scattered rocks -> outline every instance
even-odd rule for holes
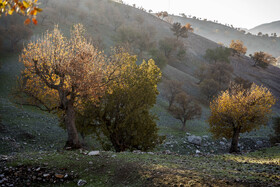
[[[92,165],[94,163],[91,161],[89,161],[89,164]]]
[[[96,156],[100,155],[100,151],[91,151],[87,154],[90,156]]]
[[[140,154],[142,153],[141,150],[135,150],[131,153]]]
[[[166,150],[162,152],[165,154],[169,154],[167,155],[171,154],[171,151],[170,150]]]
[[[60,174],[55,174],[55,177],[60,179],[64,178],[64,175]]]
[[[75,177],[76,179],[76,175],[72,172],[68,177],[68,174],[63,174],[64,170],[55,171],[48,169],[44,167],[39,167],[20,165],[21,166],[11,167],[3,166],[3,168],[0,167],[0,185],[1,187],[12,186],[41,186],[47,184],[63,184],[64,182],[68,182],[74,180]]]
[[[202,141],[202,138],[199,136],[191,135],[193,136],[188,136],[188,141],[193,144],[197,145],[201,145]]]
[[[86,180],[79,179],[77,183],[78,186],[82,186],[88,183],[87,182]]]
[[[44,176],[45,178],[50,176],[50,174],[46,173],[48,174],[43,174],[43,178]]]
[[[259,141],[256,141],[256,145],[260,147],[264,146],[263,145],[263,142],[261,140],[257,140]]]
[[[228,140],[224,137],[223,136],[222,141],[226,141],[225,142]]]

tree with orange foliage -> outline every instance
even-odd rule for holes
[[[263,68],[267,68],[269,64],[276,64],[276,60],[277,61],[275,57],[274,57],[270,54],[260,51],[261,52],[255,52],[254,55],[250,55],[250,56],[254,61],[255,62],[254,66],[259,66]]]
[[[234,41],[233,39],[229,47],[229,48],[233,49],[234,53],[238,55],[239,56],[241,54],[245,55],[247,51],[247,47],[245,47],[242,41],[238,40]]]
[[[25,21],[25,22],[23,23],[28,24],[32,21],[35,25],[37,24],[37,20],[36,19],[37,13],[42,11],[42,9],[38,8],[38,0],[1,0],[0,3],[0,16],[3,14],[7,15],[11,15],[15,12],[17,13],[28,17]]]
[[[186,28],[188,32],[193,32],[194,30],[191,25],[192,24],[188,23],[184,26]]]
[[[254,84],[249,89],[243,88],[243,85],[232,84],[230,88],[224,92],[223,92],[215,99],[210,103],[211,115],[208,120],[210,125],[210,130],[216,138],[224,137],[228,138],[232,138],[230,153],[238,152],[238,141],[240,133],[250,132],[254,129],[258,128],[263,125],[266,125],[269,119],[269,117],[272,111],[271,107],[275,104],[276,100],[270,91],[266,88],[262,86],[258,86]]]
[[[47,32],[39,40],[30,42],[24,49],[19,59],[25,66],[19,81],[18,91],[23,94],[17,94],[16,98],[20,99],[21,104],[25,104],[35,106],[42,110],[50,112],[57,111],[65,124],[68,134],[68,138],[65,147],[72,148],[77,148],[81,147],[75,123],[76,112],[74,108],[78,108],[82,99],[87,98],[94,101],[103,94],[105,89],[104,85],[104,81],[108,81],[108,77],[104,80],[106,72],[106,59],[104,54],[96,49],[84,36],[84,27],[80,24],[76,24],[72,29],[70,38],[64,37],[56,25],[52,32]]]

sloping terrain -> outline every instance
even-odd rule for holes
[[[64,0],[58,1],[50,0],[43,3],[44,12],[38,16],[39,25],[33,27],[35,37],[39,36],[47,30],[51,30],[56,23],[64,33],[69,34],[69,28],[75,23],[80,23],[84,24],[90,37],[93,38],[94,43],[99,44],[105,51],[109,50],[111,46],[116,44],[116,36],[119,30],[126,27],[131,27],[142,32],[149,30],[155,34],[151,40],[155,42],[166,37],[174,37],[170,29],[170,24],[156,17],[141,10],[125,5],[108,1],[93,0],[75,1],[68,1]],[[187,39],[182,39],[187,48],[187,54],[185,59],[180,62],[174,61],[169,61],[167,65],[162,69],[164,79],[177,80],[183,82],[183,89],[189,94],[196,98],[197,102],[206,103],[205,99],[198,86],[198,80],[194,72],[203,64],[209,64],[204,58],[205,51],[210,48],[213,49],[219,46],[217,43],[196,34],[200,32],[204,33],[218,26],[221,30],[225,29],[225,26],[206,21],[203,21],[178,17],[173,17],[174,21],[181,21],[183,24],[190,23],[195,27],[195,33],[189,33]],[[234,76],[239,76],[252,82],[263,85],[271,89],[273,93],[279,101],[280,93],[279,68],[270,66],[266,69],[251,66],[253,63],[251,59],[245,56],[240,57],[231,57],[231,63],[234,68]],[[170,123],[177,123],[168,113],[164,113],[168,116]],[[164,99],[160,94],[163,101],[156,110],[166,106]],[[196,21],[202,23],[199,28],[195,25]],[[225,35],[224,38],[230,41],[231,36]],[[148,54],[144,52],[143,58],[149,58]],[[275,109],[279,110],[280,106],[278,101]],[[162,93],[164,88],[161,84],[160,91]],[[280,48],[274,45],[273,49],[277,50]],[[229,30],[240,33],[234,29],[228,28]],[[202,120],[204,121],[207,117],[207,114]],[[265,42],[261,47],[266,47]],[[206,114],[210,111],[204,110]],[[252,36],[255,40],[257,36]]]
[[[263,24],[262,24],[251,29],[248,31],[254,34],[259,34],[257,33],[262,32],[264,34],[268,34],[270,35],[272,33],[277,33],[275,34],[280,35],[280,21],[276,21],[274,22]]]
[[[180,129],[181,124],[166,111],[168,104],[162,93],[157,99],[157,103],[152,112],[158,115],[159,133],[167,136],[164,143],[151,152],[146,153],[139,151],[118,153],[101,151],[97,156],[89,156],[87,150],[69,151],[61,151],[67,136],[65,131],[58,126],[59,122],[56,116],[52,114],[47,114],[30,107],[22,107],[11,102],[10,93],[15,84],[22,66],[18,61],[18,54],[1,56],[2,66],[0,70],[0,184],[7,185],[22,186],[30,184],[34,186],[77,186],[77,182],[81,179],[86,181],[88,186],[216,186],[279,186],[280,172],[279,147],[260,149],[269,145],[268,137],[271,133],[271,127],[261,129],[249,135],[241,136],[240,141],[241,150],[247,152],[261,149],[257,152],[234,155],[222,154],[228,151],[230,140],[213,140],[208,130],[208,125],[205,121],[209,115],[209,109],[205,97],[200,90],[195,72],[202,64],[209,64],[204,58],[205,51],[210,48],[214,49],[220,45],[195,33],[189,33],[188,39],[182,39],[187,48],[186,58],[180,62],[171,60],[162,70],[164,79],[177,80],[183,82],[183,89],[197,100],[203,108],[202,118],[189,121],[187,125],[187,134]],[[153,32],[154,36],[151,40],[156,42],[166,37],[174,37],[170,29],[170,24],[150,14],[138,9],[104,0],[86,0],[82,1],[70,0],[51,0],[43,2],[44,12],[38,16],[39,25],[30,27],[34,30],[34,38],[38,37],[47,30],[51,30],[56,23],[67,36],[73,23],[83,23],[87,30],[88,34],[96,45],[108,52],[111,46],[116,44],[116,36],[119,30],[126,27],[131,27],[142,32],[149,30]],[[275,114],[279,114],[280,86],[279,76],[280,69],[272,66],[265,69],[254,67],[251,59],[246,56],[230,56],[230,62],[234,69],[234,76],[239,76],[258,84],[262,84],[271,89],[278,100],[275,108]],[[92,141],[95,137],[87,137],[84,142],[87,149],[92,150],[102,149]],[[189,135],[196,135],[202,137],[202,144],[198,146],[187,141]],[[143,58],[149,58],[149,54],[143,51]],[[159,87],[161,94],[164,90],[162,83]],[[256,145],[257,140],[261,140],[261,145]]]
[[[254,35],[249,32],[245,33],[241,29],[240,31],[230,26],[226,26],[218,23],[215,23],[211,21],[194,19],[195,18],[187,18],[176,16],[169,15],[173,22],[179,22],[184,25],[187,23],[190,23],[194,29],[194,33],[209,39],[217,43],[221,43],[225,45],[225,46],[229,46],[232,40],[240,40],[244,42],[244,44],[248,49],[247,54],[252,54],[257,51],[262,51],[267,52],[271,54],[276,57],[280,56],[280,38],[278,37],[258,36]],[[270,36],[271,31],[268,35]]]
[[[279,147],[269,148],[252,153],[241,155],[178,155],[174,153],[160,152],[155,153],[151,152],[135,152],[131,153],[125,152],[121,153],[101,152],[96,156],[92,156],[88,155],[88,151],[71,151],[26,153],[12,157],[2,157],[2,161],[0,165],[4,169],[0,169],[1,176],[7,185],[13,184],[17,186],[21,186],[29,184],[33,186],[76,186],[82,180],[85,186],[140,186],[161,186],[165,187],[172,186],[227,186],[279,186],[280,175],[279,154]]]

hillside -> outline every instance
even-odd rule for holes
[[[248,48],[247,55],[252,54],[257,51],[264,51],[269,53],[276,57],[280,56],[280,38],[263,36],[258,36],[251,34],[248,31],[247,33],[241,30],[240,31],[234,28],[210,21],[194,19],[195,18],[187,18],[176,16],[169,15],[173,22],[179,22],[184,25],[189,22],[194,28],[194,33],[209,39],[217,43],[221,43],[225,45],[225,46],[229,46],[231,40],[239,40],[243,41],[245,46]]]
[[[226,138],[214,139],[208,129],[209,103],[205,95],[201,90],[196,72],[202,65],[210,68],[211,64],[204,56],[207,49],[214,49],[220,46],[217,42],[227,43],[240,36],[251,51],[264,49],[268,46],[268,52],[280,55],[278,38],[274,43],[272,38],[265,38],[242,34],[234,29],[210,22],[178,17],[171,18],[182,23],[191,23],[195,29],[195,33],[188,33],[188,38],[180,39],[186,48],[186,55],[179,59],[174,55],[169,58],[167,63],[161,67],[163,79],[159,86],[159,94],[156,105],[150,111],[158,116],[157,125],[159,129],[159,134],[166,136],[165,141],[154,149],[147,152],[140,151],[116,153],[112,151],[103,151],[102,146],[97,141],[95,135],[90,135],[83,139],[84,149],[73,151],[61,150],[67,138],[67,132],[59,127],[59,121],[57,115],[43,112],[33,107],[27,106],[20,106],[12,102],[11,92],[16,84],[17,77],[22,69],[22,64],[17,61],[20,51],[6,52],[1,51],[0,84],[0,184],[24,186],[30,183],[35,186],[41,185],[52,186],[76,186],[80,179],[85,180],[88,186],[211,186],[215,185],[220,186],[278,186],[280,177],[279,147],[270,147],[269,137],[273,132],[271,124],[249,133],[245,133],[240,136],[239,145],[242,155],[227,155],[231,140]],[[124,38],[130,43],[125,43],[128,51],[138,56],[139,63],[144,59],[152,58],[151,50],[160,50],[159,41],[168,38],[175,38],[170,28],[170,24],[142,10],[125,5],[105,0],[85,0],[81,1],[71,0],[50,0],[42,2],[43,13],[38,14],[38,26],[31,25],[25,26],[33,30],[31,40],[39,37],[47,30],[52,30],[56,23],[62,31],[67,36],[74,23],[82,23],[86,28],[88,37],[92,39],[94,45],[109,55],[111,46],[123,44],[119,41]],[[251,82],[268,87],[277,99],[273,115],[277,117],[280,113],[280,69],[270,65],[265,69],[252,65],[255,63],[247,56],[237,56],[231,55],[229,64],[233,67],[232,78],[240,77]],[[182,82],[182,87],[202,108],[201,118],[188,121],[186,132],[181,130],[181,121],[174,119],[167,110],[168,102],[164,95],[166,80],[177,80]],[[201,140],[200,144],[194,144],[188,140],[193,136],[198,136]],[[6,22],[7,17],[0,17],[0,26],[4,28]],[[95,157],[88,154],[91,150],[100,150]],[[26,45],[27,39],[22,41]]]
[[[257,33],[262,32],[264,34],[272,35],[270,34],[275,33],[279,36],[280,34],[280,21],[276,21],[274,22],[262,24],[251,29],[248,31],[254,34],[259,34]]]
[[[143,32],[149,32],[152,36],[151,43],[156,42],[166,37],[174,37],[170,29],[170,24],[154,16],[143,11],[126,5],[104,1],[81,1],[80,3],[72,2],[78,6],[71,6],[72,3],[64,4],[66,1],[61,1],[49,1],[44,6],[44,11],[38,19],[39,23],[36,27],[32,26],[35,35],[39,36],[47,30],[52,29],[54,24],[58,24],[60,28],[67,34],[72,23],[82,22],[85,25],[89,36],[93,38],[93,42],[102,49],[109,51],[111,46],[117,44],[116,37],[123,28],[132,27]],[[195,71],[203,64],[208,65],[209,63],[204,59],[205,51],[210,48],[213,49],[219,46],[218,44],[197,34],[197,32],[202,32],[206,34],[208,30],[213,29],[214,25],[219,26],[218,30],[226,27],[210,22],[205,22],[207,24],[201,24],[201,28],[195,26],[195,22],[201,23],[204,21],[189,19],[178,17],[174,17],[174,22],[176,19],[185,23],[190,22],[194,27],[196,33],[189,33],[188,38],[182,40],[186,46],[187,50],[186,57],[180,62],[171,59],[166,66],[162,69],[164,79],[177,80],[183,82],[183,88],[186,92],[194,97],[198,101],[204,105],[207,101],[205,96],[201,93]],[[270,89],[279,101],[280,95],[280,84],[279,79],[280,69],[272,66],[270,66],[266,69],[251,66],[254,64],[248,56],[235,57],[229,58],[234,69],[233,78],[239,76],[245,79],[258,84],[262,84]],[[166,106],[166,101],[162,94],[159,97],[161,104],[159,104],[160,108]],[[142,54],[142,58],[152,58],[145,50]],[[164,86],[160,85],[160,92],[163,93]],[[206,116],[201,120],[204,121],[207,117],[207,110],[204,110]],[[279,110],[280,106],[278,101],[275,109]],[[170,122],[174,123],[174,118],[169,117]],[[112,12],[108,16],[108,11]],[[229,40],[229,37],[223,36]],[[90,11],[94,9],[96,11]]]

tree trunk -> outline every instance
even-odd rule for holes
[[[69,148],[73,149],[76,149],[81,148],[81,144],[80,143],[78,133],[75,124],[75,114],[74,107],[72,102],[69,102],[67,105],[65,112],[66,112],[65,119],[65,123],[68,134],[68,139],[66,143],[65,148],[71,147]]]
[[[231,145],[229,152],[230,153],[236,153],[240,152],[238,148],[238,144],[240,129],[238,128],[234,128],[232,140]]]
[[[186,129],[186,120],[183,120],[182,123],[182,131],[185,131]]]
[[[175,99],[172,95],[169,101],[169,102],[168,110],[171,110],[172,104],[173,106],[174,100]]]
[[[126,151],[122,149],[121,145],[119,145],[119,143],[115,140],[114,139],[116,138],[111,138],[111,141],[116,152],[119,152]]]

